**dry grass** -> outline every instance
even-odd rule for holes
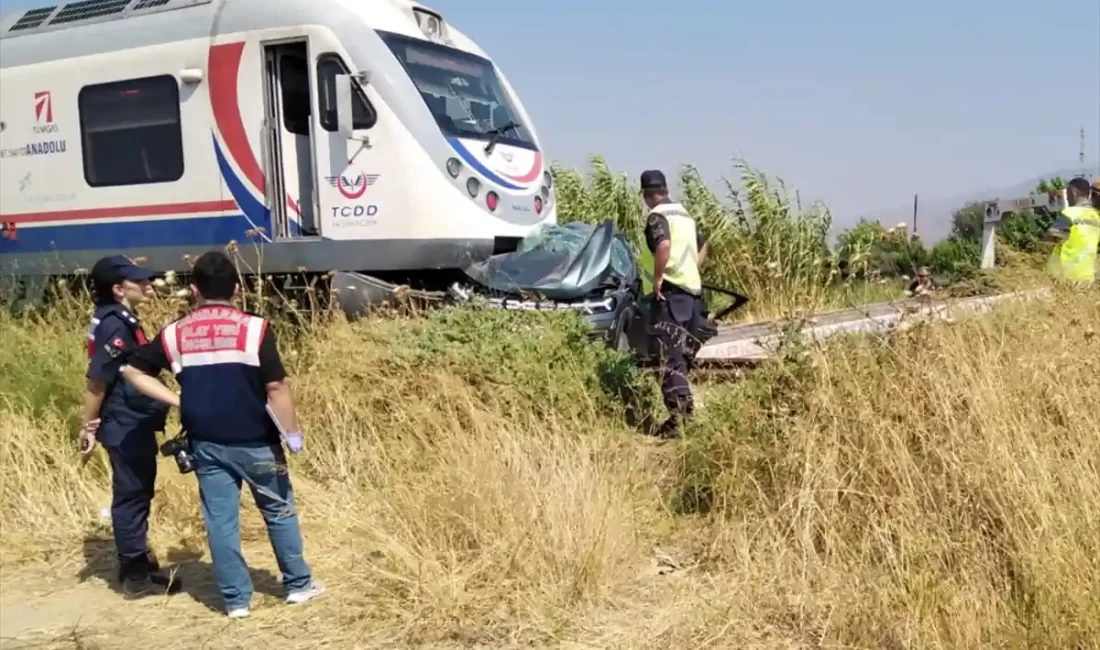
[[[331,593],[299,610],[282,606],[262,522],[250,503],[243,508],[245,547],[258,576],[254,619],[231,623],[217,612],[194,481],[163,458],[151,534],[158,552],[179,563],[191,594],[128,605],[101,579],[113,572],[109,528],[99,517],[110,493],[103,457],[80,469],[73,440],[87,315],[70,303],[41,319],[0,315],[0,457],[4,636],[19,636],[43,648],[189,647],[356,648],[1091,648],[1100,647],[1100,353],[1100,304],[1081,295],[1015,307],[958,324],[923,327],[889,341],[856,338],[802,358],[796,349],[743,384],[709,388],[705,409],[683,443],[656,446],[628,431],[606,384],[639,384],[618,358],[582,342],[581,330],[564,316],[447,312],[423,321],[330,322],[297,342],[285,333],[281,343],[292,370],[310,448],[292,461],[309,559]],[[152,321],[170,315],[161,305]]]

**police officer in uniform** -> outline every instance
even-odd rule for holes
[[[157,448],[156,432],[164,430],[168,406],[143,396],[125,381],[120,371],[128,356],[147,341],[134,309],[148,300],[153,271],[138,266],[123,255],[102,258],[94,265],[91,274],[96,306],[87,337],[89,361],[84,399],[81,455],[87,461],[98,441],[107,450],[112,476],[112,515],[114,539],[120,566],[119,579],[126,596],[138,596],[157,592],[175,594],[182,585],[164,575],[147,542],[148,522],[157,470]]]
[[[689,370],[685,352],[686,338],[698,329],[703,318],[702,283],[700,269],[706,253],[705,241],[693,218],[682,205],[671,201],[665,177],[661,171],[649,170],[641,174],[641,188],[644,201],[649,211],[645,228],[647,250],[643,251],[642,271],[644,292],[653,294],[654,300],[651,331],[656,340],[662,362],[662,396],[671,417],[657,430],[660,437],[676,437],[682,421],[691,416],[694,409],[693,397],[687,375]]]
[[[1092,205],[1090,198],[1091,188],[1087,179],[1079,177],[1067,182],[1066,195],[1068,207],[1061,211],[1046,234],[1048,239],[1057,242],[1048,261],[1048,272],[1056,280],[1078,285],[1089,285],[1095,281],[1098,250],[1100,243],[1100,211]]]
[[[1100,211],[1093,207],[1089,197],[1092,190],[1086,178],[1075,178],[1066,184],[1066,209],[1060,212],[1046,234],[1048,240],[1057,242],[1047,262],[1047,272],[1057,280],[1076,285],[1089,285],[1096,281],[1097,263],[1097,248],[1100,244]]]

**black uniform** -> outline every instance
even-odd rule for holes
[[[95,437],[109,455],[112,477],[112,519],[114,539],[120,566],[119,580],[124,583],[149,580],[158,585],[169,586],[167,579],[157,574],[160,569],[148,546],[148,521],[157,471],[157,445],[156,432],[164,430],[169,407],[137,392],[122,376],[120,371],[128,356],[148,341],[136,315],[117,302],[103,301],[96,307],[88,337],[89,362],[86,377],[107,387],[99,413],[100,423]],[[92,273],[94,282],[116,284],[126,280],[140,282],[149,279],[151,271],[136,266],[124,258],[112,257],[100,261]],[[177,592],[179,587],[177,582],[172,587]]]
[[[688,375],[689,368],[685,352],[687,337],[699,329],[703,318],[704,306],[701,296],[697,296],[663,278],[661,290],[664,300],[654,304],[651,329],[657,341],[662,363],[662,389],[663,401],[672,416],[662,429],[662,433],[670,433],[677,428],[680,420],[692,414],[694,406]],[[646,243],[651,252],[655,253],[659,244],[671,239],[668,220],[660,213],[650,213],[645,228]],[[645,172],[642,177],[642,186],[663,189],[665,185],[664,178],[659,172]],[[705,239],[697,226],[697,243],[700,248],[705,244]],[[661,203],[670,203],[667,199]]]

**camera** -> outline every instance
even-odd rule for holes
[[[173,457],[181,474],[189,473],[194,471],[194,460],[190,452],[190,445],[185,432],[181,432],[178,436],[163,443],[159,448],[160,454],[166,457]]]

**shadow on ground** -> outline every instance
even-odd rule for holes
[[[202,560],[203,552],[194,548],[181,547],[170,549],[161,564],[165,572],[172,572],[182,583],[183,592],[199,603],[216,613],[224,613],[224,603],[214,580],[214,571],[211,563]],[[122,594],[121,584],[118,580],[118,567],[113,538],[91,535],[83,539],[83,555],[84,565],[77,576],[80,582],[96,579],[103,580],[115,593]],[[285,591],[278,577],[266,569],[250,569],[255,593],[281,599],[285,597]]]

